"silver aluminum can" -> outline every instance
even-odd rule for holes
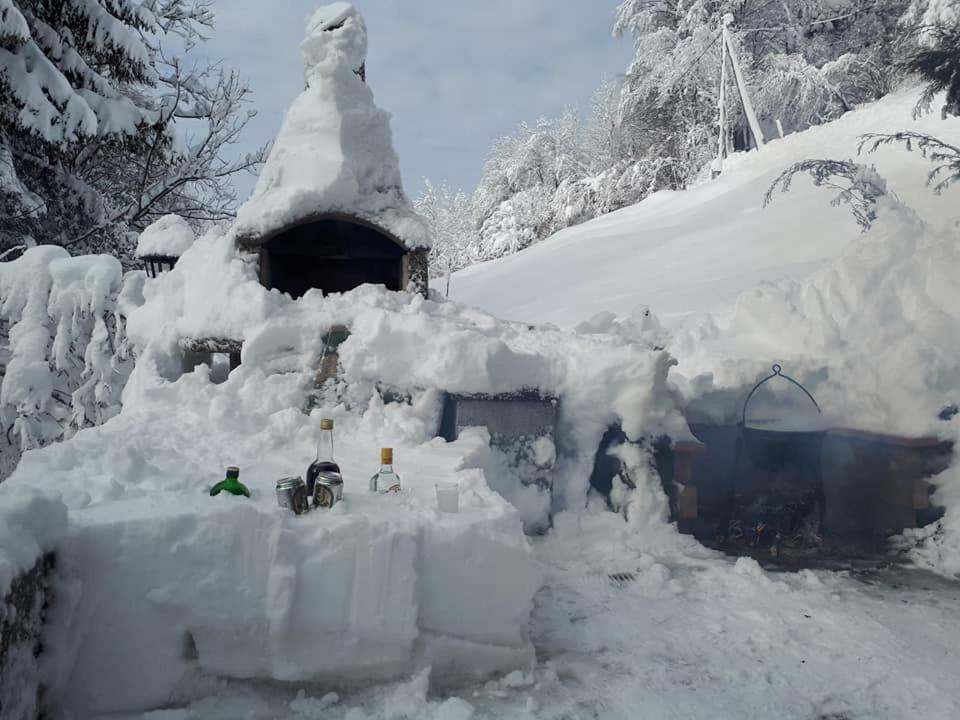
[[[278,480],[276,486],[277,497],[279,506],[293,511],[297,515],[305,514],[309,510],[309,506],[305,483],[301,477],[289,477]]]
[[[314,506],[320,508],[330,508],[343,499],[343,482],[342,478],[339,474],[331,472],[322,472],[317,476],[314,492]]]

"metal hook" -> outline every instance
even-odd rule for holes
[[[749,403],[754,395],[760,387],[770,380],[779,377],[788,381],[800,389],[810,400],[816,409],[818,414],[822,415],[822,411],[818,403],[809,391],[800,383],[791,377],[782,373],[782,366],[778,364],[773,364],[772,368],[773,374],[766,377],[756,384],[747,397],[742,407],[741,420],[741,424],[746,425],[746,413]]]

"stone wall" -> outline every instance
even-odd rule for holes
[[[49,600],[49,582],[54,563],[53,554],[48,554],[38,560],[32,568],[18,576],[13,582],[0,608],[0,720],[35,720],[39,715],[39,702],[40,688],[37,659],[42,649],[41,640],[41,630],[44,612]]]

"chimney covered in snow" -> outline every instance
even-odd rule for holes
[[[298,297],[314,287],[325,293],[346,291],[365,283],[382,284],[394,291],[412,287],[427,292],[427,255],[431,241],[426,227],[403,192],[398,158],[393,147],[388,115],[375,105],[372,92],[364,81],[367,46],[366,23],[349,2],[339,2],[317,9],[307,22],[306,37],[301,46],[306,86],[289,109],[251,198],[240,208],[233,231],[240,250],[258,255],[261,283]]]

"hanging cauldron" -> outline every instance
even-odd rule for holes
[[[817,545],[824,506],[821,472],[821,450],[826,431],[819,406],[809,392],[793,378],[783,374],[780,365],[774,365],[772,374],[762,379],[747,395],[742,409],[732,471],[728,509],[727,538],[739,544],[779,548],[782,543],[808,547]],[[770,417],[749,409],[759,389],[775,377],[787,381],[803,392],[802,407],[776,400],[767,405]],[[813,408],[807,411],[807,400]]]
[[[819,465],[821,449],[825,433],[821,410],[813,396],[797,381],[783,373],[780,365],[776,364],[772,367],[773,373],[757,383],[748,395],[742,408],[740,430],[744,448],[757,469],[768,472],[783,472],[787,467],[813,463]],[[748,409],[758,390],[769,381],[777,378],[783,379],[801,390],[816,411],[816,417],[748,417]]]

